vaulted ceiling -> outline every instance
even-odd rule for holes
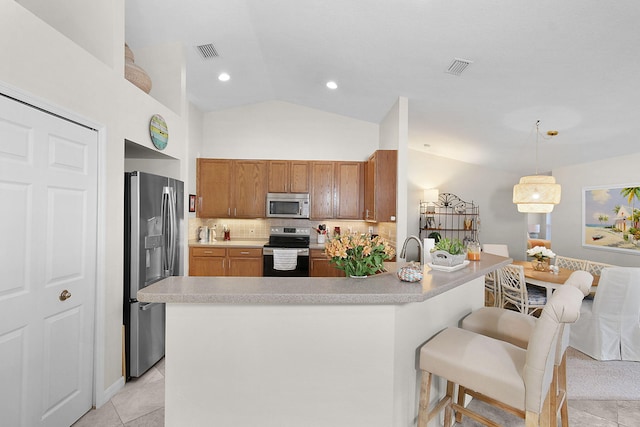
[[[289,102],[378,124],[401,95],[409,100],[409,147],[445,157],[524,174],[536,172],[536,147],[535,122],[540,119],[538,167],[540,173],[561,166],[638,152],[640,79],[636,74],[640,64],[640,1],[626,0],[606,2],[593,0],[474,0],[126,0],[126,41],[132,48],[182,42],[187,53],[187,89],[189,101],[205,112],[272,100]],[[456,57],[470,63],[459,75],[446,72]],[[212,43],[218,55],[205,60],[197,46]],[[232,79],[222,83],[217,77],[222,72],[228,72]],[[339,85],[335,91],[324,86],[331,79]],[[547,138],[547,130],[558,130],[558,136]]]

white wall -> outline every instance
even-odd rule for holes
[[[380,124],[380,149],[393,150],[398,150],[397,165],[396,225],[396,245],[400,248],[408,234],[413,234],[408,232],[407,219],[407,182],[408,134],[408,99],[404,97],[399,97],[397,101],[387,114]]]
[[[102,52],[89,52],[68,38],[87,30],[86,26],[75,27],[65,36],[12,0],[0,0],[0,50],[3,56],[0,66],[0,88],[13,91],[20,98],[84,123],[90,123],[98,129],[100,137],[100,163],[99,240],[97,321],[98,325],[97,348],[102,351],[96,368],[97,404],[101,404],[122,380],[121,367],[121,349],[123,250],[123,232],[124,140],[128,139],[155,151],[149,137],[148,125],[152,114],[161,114],[168,124],[170,135],[169,144],[163,153],[176,159],[185,159],[187,144],[187,118],[178,115],[124,79],[123,60],[100,60],[101,54],[119,51],[118,56],[124,57],[124,1],[99,0],[99,14],[90,14],[94,33],[105,31],[98,38],[112,43]],[[88,21],[85,9],[65,9],[67,20]],[[184,167],[180,177],[185,180]]]
[[[640,251],[636,255],[582,246],[582,202],[582,196],[583,188],[603,185],[640,184],[640,175],[638,166],[640,162],[640,152],[594,162],[554,169],[553,174],[557,181],[562,187],[562,196],[560,204],[555,207],[551,215],[553,228],[552,239],[552,248],[555,253],[570,257],[585,259],[622,266],[629,266],[636,267],[640,266]]]
[[[519,181],[519,176],[512,173],[490,169],[450,159],[440,157],[414,150],[410,150],[408,162],[408,211],[407,215],[409,234],[417,234],[419,226],[419,205],[424,189],[438,188],[441,193],[453,193],[465,201],[476,203],[479,207],[480,224],[479,239],[481,243],[503,243],[509,246],[510,256],[515,259],[525,260],[527,219],[525,214],[518,213],[517,208],[512,202],[512,186]]]
[[[289,103],[278,101],[270,101],[226,110],[208,113],[204,116],[202,157],[217,158],[307,160],[346,160],[363,161],[378,148],[378,125]]]

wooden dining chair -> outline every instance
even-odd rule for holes
[[[526,350],[537,320],[535,317],[510,310],[493,307],[482,307],[462,319],[461,328],[507,342]],[[557,344],[554,361],[553,376],[550,391],[550,404],[553,418],[560,414],[562,427],[569,427],[568,414],[566,378],[566,351],[569,345],[569,328],[562,324],[560,330],[560,334]],[[563,286],[573,286],[579,289],[584,296],[588,295],[594,277],[586,271],[574,271]]]
[[[578,318],[583,294],[576,287],[566,286],[557,290],[547,304],[533,327],[527,348],[523,349],[507,342],[459,328],[450,327],[442,331],[421,347],[419,365],[422,374],[419,406],[418,427],[423,427],[444,409],[444,426],[450,427],[454,414],[456,422],[462,422],[462,417],[467,416],[488,426],[498,426],[493,421],[464,407],[465,396],[469,395],[523,418],[527,427],[551,425],[550,391],[552,379],[554,353],[558,340],[560,324],[574,322]],[[434,375],[448,380],[445,395],[430,411],[431,381]],[[454,402],[455,385],[458,385],[458,401]]]
[[[501,302],[500,307],[504,308],[510,305],[516,308],[519,312],[530,315],[540,310],[542,310],[547,301],[546,291],[543,288],[533,285],[526,284],[523,266],[511,264],[501,268],[496,271],[496,277],[500,288]]]
[[[556,256],[554,264],[556,267],[563,268],[571,270],[586,270],[586,260],[582,259],[571,258],[562,256]]]

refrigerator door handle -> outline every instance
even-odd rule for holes
[[[176,249],[176,234],[177,226],[176,199],[172,187],[165,186],[163,190],[162,208],[163,233],[165,240],[163,250],[163,263],[164,275],[165,277],[173,275],[174,273]]]

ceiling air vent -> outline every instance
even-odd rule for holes
[[[447,73],[459,76],[469,65],[473,63],[473,61],[467,60],[466,59],[454,58],[453,60],[446,71],[446,73]]]
[[[200,45],[196,46],[201,55],[204,59],[209,59],[218,57],[219,55],[213,44],[209,43],[209,44]]]

